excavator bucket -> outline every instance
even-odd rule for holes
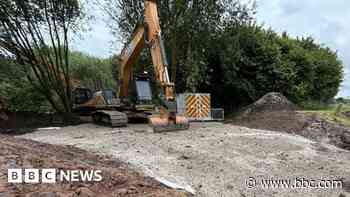
[[[155,133],[166,132],[182,130],[186,130],[189,129],[189,122],[187,118],[183,116],[176,116],[175,120],[170,119],[167,117],[157,116],[153,116],[149,118],[149,121],[152,128]]]

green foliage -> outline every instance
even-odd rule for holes
[[[326,103],[318,101],[301,101],[303,102],[299,103],[299,106],[303,108],[303,110],[312,110],[310,111],[319,110],[328,110],[334,108],[329,104],[331,103]]]
[[[326,103],[330,101],[338,92],[340,84],[343,78],[343,67],[342,63],[338,58],[336,53],[327,48],[315,43],[312,38],[300,39],[292,39],[285,36],[280,39],[282,48],[282,53],[283,61],[289,64],[284,64],[288,69],[293,70],[293,74],[289,76],[289,82],[291,89],[285,93],[293,100],[298,103],[300,103],[308,100]]]
[[[177,83],[176,89],[178,92],[189,91],[197,91],[200,85],[204,83],[208,83],[208,79],[205,75],[205,71],[208,64],[207,56],[211,47],[213,38],[217,36],[216,32],[226,23],[230,21],[237,21],[242,22],[249,21],[251,17],[251,8],[242,5],[237,1],[219,1],[205,0],[201,1],[191,0],[186,1],[182,0],[172,1],[174,0],[157,1],[161,20],[162,33],[164,38],[170,65],[170,78]],[[104,9],[111,19],[110,24],[111,30],[125,42],[129,40],[137,23],[142,21],[144,10],[144,0],[104,0]],[[143,53],[143,59],[147,59],[148,65],[152,65],[149,54]],[[139,64],[135,67],[143,67],[145,64]]]
[[[326,120],[334,123],[343,125],[349,127],[350,127],[350,118],[343,113],[345,113],[350,111],[350,105],[341,104],[339,105],[328,105],[322,109],[318,109],[303,111],[302,112],[307,114],[316,115]]]
[[[174,1],[167,0],[158,2],[162,31],[165,41],[171,69],[171,77],[175,81],[177,92],[207,92],[212,94],[214,106],[224,107],[228,112],[242,105],[250,104],[260,97],[269,92],[281,92],[294,102],[303,106],[319,104],[325,104],[330,102],[338,92],[341,83],[343,79],[343,66],[336,53],[327,47],[316,42],[311,38],[292,38],[285,32],[281,35],[257,25],[254,18],[255,12],[255,5],[244,5],[237,1]],[[106,0],[105,10],[111,17],[111,31],[120,35],[125,42],[129,39],[137,22],[142,19],[143,7],[143,0]],[[142,61],[151,64],[150,56],[143,56]],[[135,67],[140,67],[141,63]]]
[[[72,88],[70,85],[70,68],[68,55],[69,51],[69,44],[73,33],[80,29],[83,15],[79,0],[0,0],[0,50],[12,55],[16,59],[17,63],[21,65],[28,83],[44,97],[57,112],[66,112],[70,113],[72,110]]]
[[[335,101],[337,102],[335,103],[342,104],[350,104],[350,99],[341,97],[337,98]]]
[[[12,111],[27,111],[40,112],[53,111],[45,98],[37,89],[30,85],[23,70],[23,66],[19,65],[13,60],[6,58],[0,58],[0,79],[1,77],[0,86],[0,93],[1,97],[5,100],[7,110]]]
[[[314,42],[311,38],[301,39],[295,39],[290,37],[285,33],[281,36],[270,30],[265,30],[261,27],[251,23],[252,24],[231,24],[226,27],[219,38],[212,43],[216,43],[214,53],[209,56],[211,59],[208,67],[213,71],[209,74],[212,78],[210,85],[205,86],[200,90],[204,91],[210,89],[214,96],[219,99],[218,103],[224,105],[228,110],[232,109],[241,104],[249,104],[265,94],[269,92],[281,92],[297,104],[304,104],[309,102],[326,103],[333,99],[337,93],[343,78],[343,68],[342,63],[338,58],[336,53],[325,47]]]
[[[71,71],[72,79],[80,81],[79,85],[83,87],[88,88],[94,90],[109,89],[113,88],[114,90],[116,86],[116,81],[115,74],[113,77],[114,67],[118,65],[113,64],[114,58],[102,59],[90,56],[80,52],[70,52]]]
[[[43,94],[29,83],[24,67],[16,63],[16,61],[8,58],[0,58],[0,95],[5,101],[7,110],[14,111],[26,111],[41,112],[54,111]],[[94,90],[108,89],[111,88],[115,89],[116,85],[112,73],[112,58],[106,59],[101,59],[89,56],[80,52],[70,52],[71,78],[74,81],[79,81],[80,86]]]

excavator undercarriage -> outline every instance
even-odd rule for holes
[[[128,122],[128,118],[126,114],[118,111],[112,111],[103,110],[99,111],[98,111],[93,114],[93,121],[100,124],[107,125],[113,127],[122,127],[127,126]]]
[[[156,107],[152,100],[152,93],[149,82],[144,75],[135,81],[137,96],[137,101],[131,104],[130,102],[122,101],[113,95],[116,94],[111,90],[105,90],[93,93],[89,89],[83,88],[78,88],[74,90],[75,104],[74,108],[75,112],[82,116],[91,116],[95,123],[101,125],[115,127],[122,127],[127,126],[128,122],[148,122],[155,132],[163,132],[188,129],[189,127],[189,123],[185,117],[176,115],[176,104],[173,102],[165,102],[161,105]]]

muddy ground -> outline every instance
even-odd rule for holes
[[[322,142],[318,142],[293,134],[251,129],[230,124],[212,123],[192,123],[191,128],[186,131],[156,134],[149,132],[146,125],[130,125],[126,128],[114,129],[88,124],[77,126],[64,127],[59,130],[42,130],[27,134],[19,137],[55,144],[68,145],[81,148],[102,155],[110,155],[128,164],[136,170],[164,182],[176,183],[177,185],[195,193],[195,196],[206,197],[282,196],[335,197],[350,196],[350,152]],[[277,188],[273,189],[263,188],[261,181],[265,179],[292,179],[301,178],[309,180],[340,180],[343,188],[323,189]],[[247,181],[254,177],[256,184],[254,188],[247,187]]]
[[[237,116],[232,119],[225,121],[228,123],[247,127],[255,129],[260,129],[274,131],[299,135],[315,141],[334,145],[340,148],[350,150],[350,129],[343,125],[328,121],[320,117],[316,114],[308,114],[298,110],[299,108],[280,93],[272,93],[267,94],[252,104],[243,109]]]
[[[168,189],[153,179],[147,178],[140,174],[128,169],[126,165],[110,157],[100,155],[100,156],[95,155],[83,150],[70,146],[66,146],[50,145],[29,140],[19,139],[12,137],[0,135],[0,197],[20,196],[31,197],[69,197],[80,196],[84,197],[105,196],[137,196],[141,197],[148,196],[159,196],[164,197],[173,196],[184,197],[185,193]],[[98,182],[58,182],[55,184],[29,184],[7,183],[7,169],[24,168],[28,169],[33,168],[39,169],[52,168],[59,170],[102,170],[102,181]]]

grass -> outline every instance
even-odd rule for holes
[[[307,114],[315,114],[319,116],[324,119],[334,123],[341,124],[345,126],[350,127],[350,118],[345,116],[343,113],[344,112],[350,111],[350,105],[343,105],[339,104],[339,105],[328,106],[321,109],[314,109],[310,110],[306,109],[301,111]]]

